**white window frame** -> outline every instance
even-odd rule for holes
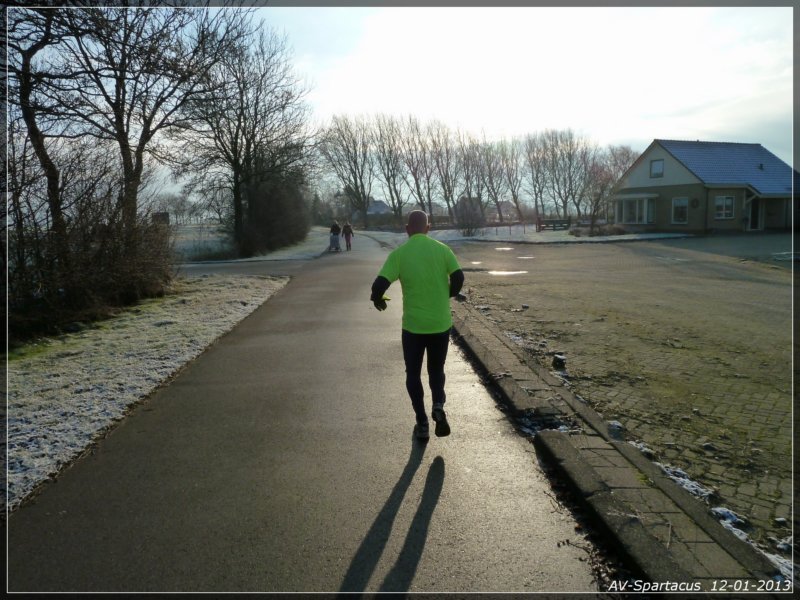
[[[689,221],[689,197],[672,197],[671,223],[674,225],[687,225]],[[676,220],[675,210],[678,206],[678,203],[681,203],[685,209],[686,218],[682,221]]]
[[[664,174],[664,159],[655,159],[650,161],[650,178],[663,178]],[[657,165],[660,165],[660,169],[656,170],[653,167]]]
[[[715,196],[715,220],[731,220],[735,218],[735,196]]]

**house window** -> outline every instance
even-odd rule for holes
[[[715,199],[715,219],[721,220],[726,219],[734,219],[734,196],[717,196]]]
[[[646,199],[641,197],[637,199],[626,199],[620,203],[621,215],[618,215],[618,222],[625,224],[642,224],[655,222],[655,198]]]
[[[672,203],[672,224],[688,224],[688,207],[689,203],[688,198],[673,198]]]
[[[659,159],[655,160],[650,160],[650,178],[658,178],[663,177],[664,171],[664,159]]]

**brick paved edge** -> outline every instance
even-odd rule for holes
[[[550,372],[525,360],[520,349],[466,302],[453,304],[454,336],[491,379],[512,416],[530,415],[541,418],[567,416],[580,421],[593,438],[604,444],[652,484],[651,489],[678,507],[722,552],[720,565],[727,564],[728,556],[737,563],[747,578],[756,581],[770,580],[780,572],[765,556],[723,527],[709,512],[708,508],[671,480],[655,465],[630,444],[612,438],[602,417],[574,395]],[[685,546],[660,542],[639,520],[628,518],[638,510],[619,498],[632,486],[619,483],[601,475],[586,459],[567,434],[556,430],[542,430],[535,435],[533,442],[541,456],[563,476],[600,526],[647,579],[653,582],[693,581],[699,577],[688,572],[698,556],[684,551]],[[729,576],[726,571],[713,571],[714,559],[708,559],[706,583],[718,576]],[[546,393],[530,394],[532,388]]]

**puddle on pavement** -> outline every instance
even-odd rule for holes
[[[505,271],[491,270],[487,273],[491,275],[502,276],[519,275],[528,273],[528,271]]]

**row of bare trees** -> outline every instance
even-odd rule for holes
[[[638,156],[629,146],[601,147],[571,130],[549,130],[509,140],[490,141],[460,130],[455,130],[440,121],[423,122],[413,116],[402,118],[377,114],[373,117],[335,116],[321,136],[320,151],[324,161],[336,176],[352,207],[362,215],[364,227],[368,225],[367,209],[372,195],[382,195],[400,224],[403,212],[413,205],[420,206],[435,216],[435,205],[442,206],[451,222],[464,226],[478,218],[485,222],[490,213],[502,223],[509,218],[524,222],[526,210],[531,209],[535,215],[555,214],[559,217],[572,215],[593,221],[603,215],[613,185]]]
[[[310,157],[303,87],[293,73],[286,40],[263,27],[250,10],[181,8],[153,2],[129,7],[8,8],[8,196],[4,260],[8,275],[9,324],[12,330],[56,325],[64,319],[79,319],[106,306],[161,292],[172,275],[169,230],[149,219],[148,183],[157,167],[168,169],[211,199],[220,215],[229,215],[236,246],[245,254],[279,242],[268,232],[271,223],[281,236],[304,237],[309,221],[303,218]]]

